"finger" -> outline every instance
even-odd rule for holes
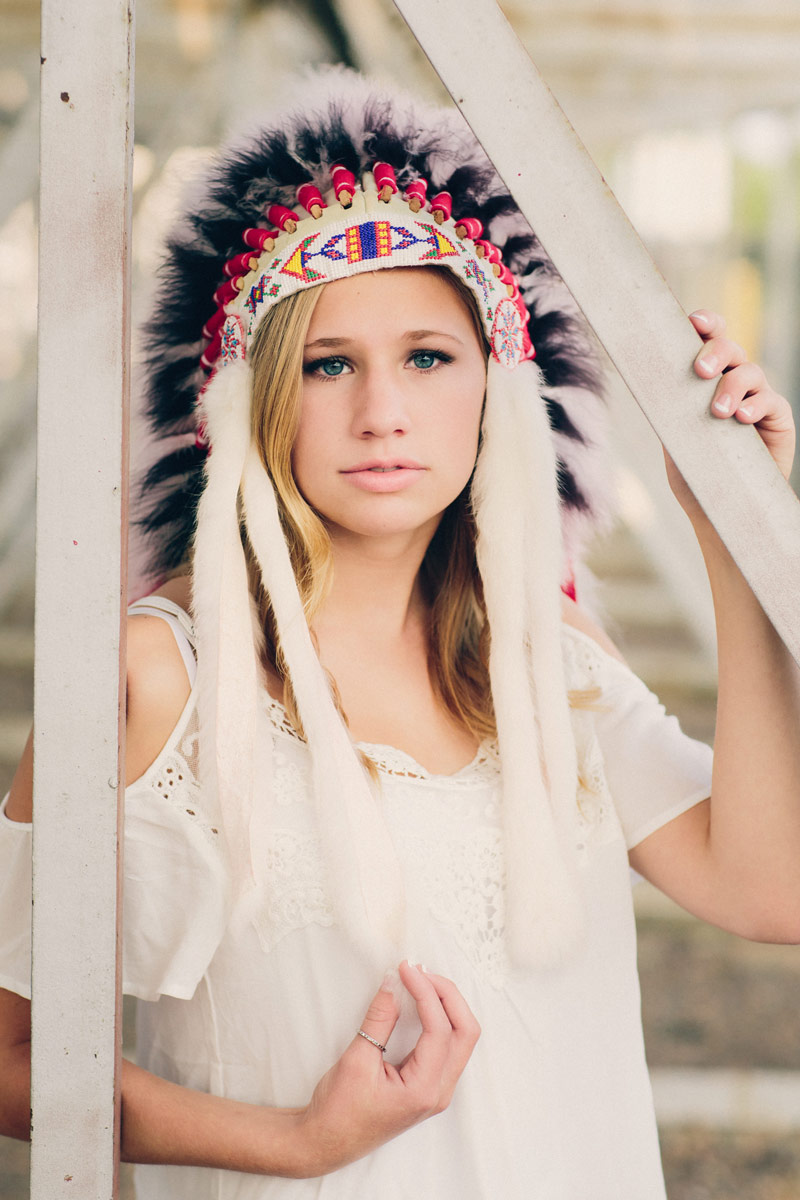
[[[449,1101],[456,1084],[468,1062],[481,1033],[480,1025],[462,994],[452,981],[441,976],[429,974],[429,978],[435,988],[453,1029],[453,1033],[450,1042],[448,1057],[442,1072],[442,1082],[445,1100]]]
[[[411,995],[415,1003],[422,1030],[414,1048],[405,1061],[401,1070],[404,1079],[420,1078],[430,1085],[439,1080],[448,1055],[453,1028],[430,978],[417,967],[405,961],[399,968],[401,980]]]
[[[725,318],[713,311],[700,309],[690,314],[689,319],[700,336],[705,340],[724,334],[726,326]]]
[[[455,1036],[459,1039],[471,1040],[474,1045],[480,1033],[480,1027],[465,998],[453,982],[445,977],[427,971],[427,977],[437,994]]]
[[[399,1009],[393,993],[388,983],[384,982],[371,1001],[366,1014],[360,1026],[361,1030],[381,1046],[386,1046],[399,1017]],[[363,1054],[369,1051],[380,1061],[381,1051],[368,1040],[357,1033],[353,1042],[361,1045]]]
[[[695,372],[703,378],[711,378],[730,369],[745,363],[747,359],[746,353],[742,347],[729,339],[718,337],[714,337],[707,341],[695,360]]]
[[[725,373],[717,386],[711,406],[712,415],[723,418],[741,414],[745,420],[759,420],[769,409],[770,403],[777,398],[768,386],[762,369],[755,364],[746,362]]]

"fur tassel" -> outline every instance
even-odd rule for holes
[[[254,752],[257,743],[258,673],[251,628],[250,602],[245,561],[239,529],[238,504],[239,488],[250,439],[250,398],[249,369],[244,363],[233,363],[217,373],[204,395],[204,405],[214,448],[206,463],[206,483],[200,504],[194,554],[193,581],[193,608],[198,637],[198,704],[200,723],[201,781],[218,795],[234,878],[234,894],[239,895],[254,883],[250,833],[253,806]]]
[[[382,970],[402,952],[405,943],[404,890],[395,850],[368,778],[357,757],[349,735],[333,701],[328,683],[312,642],[280,522],[275,493],[254,447],[250,449],[244,475],[243,498],[246,527],[280,631],[281,648],[293,685],[312,760],[312,784],[317,821],[335,908],[350,936],[369,961]]]
[[[577,804],[577,772],[560,656],[560,535],[556,505],[555,458],[543,403],[536,400],[536,369],[526,363],[511,373],[490,362],[482,443],[473,484],[473,500],[478,531],[477,555],[484,586],[490,631],[490,673],[502,767],[504,827],[507,862],[507,919],[509,954],[517,966],[548,967],[566,958],[581,934],[583,917],[573,852],[569,845],[569,815]]]

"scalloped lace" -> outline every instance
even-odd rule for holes
[[[479,747],[473,760],[458,771],[449,775],[438,775],[429,771],[406,752],[390,745],[365,742],[354,743],[375,765],[381,774],[429,783],[443,782],[445,786],[471,786],[477,781],[482,781],[496,773],[498,761],[497,749],[495,741],[485,741]],[[278,732],[301,744],[306,744],[292,724],[284,705],[264,692],[264,703],[274,729]],[[278,751],[277,758],[279,768],[287,763],[286,757]],[[282,776],[282,782],[289,781]]]

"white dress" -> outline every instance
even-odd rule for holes
[[[601,708],[573,712],[582,774],[580,860],[589,934],[574,958],[558,969],[525,973],[509,970],[504,951],[504,899],[497,761],[490,747],[482,747],[474,761],[453,776],[433,776],[398,749],[365,745],[380,771],[382,803],[405,874],[415,959],[456,981],[484,1030],[448,1109],[338,1172],[314,1180],[285,1180],[200,1168],[137,1166],[137,1200],[412,1200],[665,1200],[642,1036],[628,849],[710,793],[711,751],[686,737],[637,678],[582,633],[564,626],[563,645],[569,688],[601,687]],[[312,819],[306,748],[289,726],[281,707],[264,695],[275,727],[275,827],[270,850],[271,899],[244,920],[230,920],[218,822],[196,782],[196,714],[193,694],[159,759],[128,791],[126,809],[124,991],[140,998],[137,1061],[160,1075],[191,1087],[250,1102],[300,1106],[351,1039],[380,980],[364,966],[333,919]],[[0,985],[29,996],[29,947],[30,827],[0,818]],[[397,1061],[416,1038],[414,1019],[407,1012],[390,1040],[387,1058]]]

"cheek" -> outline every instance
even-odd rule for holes
[[[325,428],[319,414],[305,406],[301,411],[297,432],[291,454],[292,473],[301,492],[309,499],[309,491],[314,492],[315,482],[323,476],[327,449],[330,444],[330,431]]]
[[[479,389],[471,388],[466,396],[462,393],[459,403],[448,410],[447,416],[442,428],[441,435],[445,443],[450,449],[453,465],[458,468],[458,473],[468,478],[474,466],[477,455],[484,403],[484,389],[481,385]]]

